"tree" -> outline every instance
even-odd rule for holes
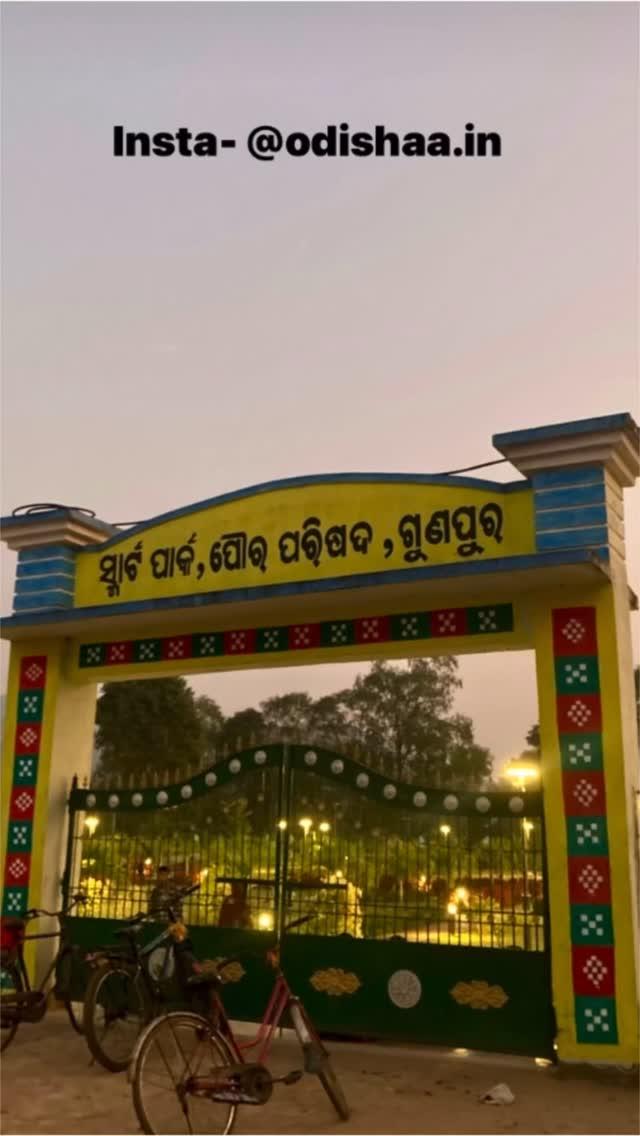
[[[350,690],[342,692],[338,699],[345,710],[349,737],[364,747],[367,760],[395,779],[443,784],[454,781],[460,785],[478,783],[490,773],[491,755],[474,742],[472,722],[461,715],[451,715],[455,692],[461,685],[457,672],[457,659],[444,657],[431,660],[411,660],[406,667],[376,661],[366,675],[358,677]]]
[[[202,744],[202,757],[208,763],[212,763],[215,759],[216,749],[220,745],[222,733],[225,723],[225,717],[215,700],[203,694],[196,697],[195,702],[197,714],[201,724]]]
[[[487,748],[479,746],[474,740],[473,723],[467,716],[455,715],[449,722],[449,735],[447,747],[445,776],[449,785],[461,787],[479,785],[490,775],[492,767],[492,755]]]
[[[224,722],[220,735],[221,744],[234,748],[249,744],[252,738],[258,741],[265,741],[269,740],[266,736],[264,722],[261,712],[253,708],[248,708],[237,712]]]
[[[530,728],[526,735],[526,742],[528,746],[537,751],[540,751],[540,730],[539,723],[534,723]]]
[[[307,693],[301,692],[294,692],[272,697],[262,702],[260,708],[267,737],[290,736],[310,736],[313,701]]]
[[[199,764],[204,750],[203,726],[194,694],[183,677],[110,683],[105,684],[97,704],[96,727],[96,744],[100,769],[108,774],[141,776],[145,769],[152,768],[162,774],[174,774],[191,764]]]

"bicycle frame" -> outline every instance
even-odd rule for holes
[[[44,910],[35,912],[32,918],[37,918],[45,915],[58,918],[59,927],[53,931],[28,934],[24,933],[14,949],[6,953],[6,961],[15,965],[20,973],[24,986],[25,992],[33,992],[44,993],[48,983],[64,953],[73,947],[66,937],[65,917],[67,913],[63,912],[52,913]],[[39,984],[35,988],[31,985],[24,955],[25,951],[25,943],[40,940],[53,939],[60,938],[60,945],[44,976]]]
[[[212,1019],[240,1064],[246,1062],[245,1054],[256,1048],[258,1053],[251,1059],[261,1065],[266,1064],[276,1032],[285,1013],[291,1010],[295,1032],[303,1048],[313,1044],[321,1044],[298,998],[293,994],[283,973],[279,971],[264,1014],[254,1038],[246,1041],[239,1041],[234,1035],[221,997],[217,989],[212,989]]]

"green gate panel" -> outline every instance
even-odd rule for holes
[[[543,952],[438,946],[397,941],[365,941],[347,937],[291,936],[287,938],[282,960],[293,991],[301,997],[318,1029],[326,1033],[439,1045],[547,1057],[553,1056],[554,1022],[549,1000],[548,958]]]
[[[282,954],[286,975],[323,1034],[552,1057],[555,1027],[551,999],[546,864],[541,794],[421,786],[392,778],[371,755],[367,764],[317,745],[264,743],[223,755],[214,764],[169,784],[72,787],[64,894],[87,889],[91,903],[70,921],[72,939],[81,949],[74,975],[74,996],[81,1001],[88,976],[81,954],[117,943],[114,932],[124,919],[148,908],[158,865],[167,864],[180,887],[199,879],[201,888],[183,907],[196,957],[203,961],[236,960],[226,973],[224,999],[230,1019],[258,1022],[264,1014],[275,979],[266,957],[280,925],[303,919],[294,932],[285,936]],[[609,942],[612,928],[604,908],[574,906],[573,942]],[[569,843],[592,852],[601,839],[600,818],[586,815],[568,818]],[[602,759],[590,735],[572,736],[562,759],[566,768],[589,767]],[[588,1005],[583,1014],[583,1031],[607,1033],[612,1011]],[[23,851],[30,834],[22,823],[11,830],[12,850]],[[279,650],[282,629],[266,629],[262,650]],[[426,633],[417,613],[397,633]],[[478,609],[478,634],[501,613]],[[213,634],[198,642],[198,650],[212,652],[218,648]],[[143,930],[143,942],[159,936],[162,926],[150,923]],[[170,985],[164,993],[170,1004],[179,1004],[180,992]],[[156,651],[155,640],[139,640],[140,653]],[[23,899],[13,893],[5,903],[18,910]],[[579,668],[574,681],[590,681],[589,673]],[[337,621],[330,632],[340,636],[348,631]],[[17,771],[26,784],[33,771],[26,767]]]

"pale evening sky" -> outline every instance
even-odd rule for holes
[[[136,520],[252,483],[296,474],[356,470],[434,472],[491,459],[490,435],[498,431],[626,410],[638,417],[636,101],[638,9],[632,4],[22,4],[3,4],[3,513],[25,502],[51,500],[91,507],[106,521]],[[383,122],[388,129],[460,132],[466,122],[502,133],[504,152],[499,160],[294,159],[259,164],[239,148],[212,159],[115,160],[110,149],[114,124],[151,132],[186,126],[241,138],[261,122],[310,133],[344,121],[357,131]],[[464,659],[459,707],[475,719],[478,740],[501,758],[520,749],[537,712],[532,655],[495,655]],[[277,692],[305,688],[316,694],[340,688],[362,667],[321,667],[196,679],[229,713]],[[632,585],[640,591],[639,497],[627,495],[627,536]],[[10,609],[15,556],[4,554],[3,611]],[[496,479],[515,477],[510,467],[496,467]]]

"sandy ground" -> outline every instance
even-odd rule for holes
[[[423,1133],[612,1133],[638,1133],[638,1085],[627,1076],[609,1074],[600,1076],[536,1066],[532,1060],[474,1055],[467,1057],[429,1050],[389,1049],[333,1043],[330,1047],[335,1067],[353,1111],[349,1123],[339,1122],[315,1077],[307,1077],[292,1087],[276,1086],[271,1101],[263,1108],[240,1109],[236,1129],[239,1134],[318,1133],[418,1134]],[[5,1136],[28,1134],[135,1134],[138,1130],[126,1074],[113,1075],[90,1063],[86,1043],[71,1030],[63,1012],[53,1012],[38,1026],[22,1026],[2,1061],[1,1129]],[[497,1082],[506,1082],[515,1094],[514,1104],[494,1107],[478,1101],[481,1094]],[[300,1063],[287,1040],[281,1042],[273,1064],[284,1070]]]

